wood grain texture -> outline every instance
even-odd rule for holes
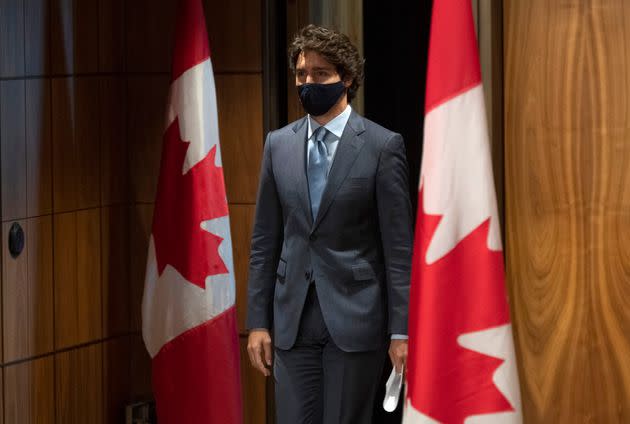
[[[51,0],[51,6],[51,50],[52,72],[56,75],[67,75],[77,73],[92,73],[98,71],[98,2],[90,0]]]
[[[119,72],[124,71],[125,47],[125,27],[124,22],[125,0],[99,0],[99,38],[99,72]]]
[[[54,394],[54,361],[52,356],[42,358],[5,367],[4,391],[5,395],[5,424],[53,424],[55,415]]]
[[[168,0],[160,1],[158,6],[151,0],[125,1],[126,31],[126,59],[127,71],[134,72],[171,72],[171,57],[173,48],[176,5],[176,0]]]
[[[630,225],[630,131],[628,124],[630,116],[630,5],[624,0],[561,1],[532,0],[528,1],[506,0],[504,4],[506,222],[507,226],[507,268],[526,423],[630,423],[630,239],[626,235]]]
[[[4,364],[3,343],[3,338],[5,337],[0,337],[0,364]],[[4,258],[0,263],[0,275],[2,276],[2,280],[4,280]],[[3,309],[2,303],[0,300],[0,318],[3,314],[2,308]],[[0,404],[0,410],[2,409],[1,406],[1,401]],[[0,372],[2,368],[0,365]],[[1,254],[4,255],[4,252]],[[0,373],[0,377],[2,376]],[[2,386],[1,383],[0,386]],[[1,412],[0,415],[2,415]]]
[[[25,248],[20,256],[16,258],[12,258],[8,250],[7,246],[3,246],[2,253],[2,279],[3,303],[2,312],[3,340],[2,344],[3,348],[3,363],[5,358],[15,357],[16,351],[21,351],[20,346],[27,344],[16,339],[21,337],[21,322],[17,319],[20,312],[15,306],[22,306],[29,301],[25,297],[25,290],[28,286],[28,251],[29,245],[25,243]],[[6,240],[12,223],[3,223],[2,228],[2,239]],[[18,222],[23,228],[27,236],[30,232],[27,223],[23,221]]]
[[[504,184],[503,117],[503,20],[502,0],[487,0],[483,1],[473,0],[473,12],[475,16],[485,105],[488,128],[488,133],[490,140],[494,179],[498,206],[500,223],[505,223],[504,206]],[[504,228],[502,228],[502,236],[504,237]]]
[[[55,213],[94,207],[100,205],[100,163],[98,155],[94,153],[99,151],[99,79],[94,77],[81,77],[77,78],[56,78],[52,80],[52,109],[53,195]]]
[[[125,405],[130,402],[131,365],[131,354],[130,337],[126,336],[110,340],[103,344],[103,369],[104,423],[121,423],[125,422]]]
[[[263,147],[262,92],[262,80],[260,75],[217,75],[216,80],[221,148],[227,194],[230,203],[256,203],[259,173]]]
[[[30,76],[37,75],[49,75],[51,71],[51,39],[50,35],[51,13],[51,0],[23,0],[24,4],[25,70],[25,74]]]
[[[247,0],[233,0],[229,1],[203,0],[212,57],[212,62],[215,73],[228,72],[262,72],[262,25],[261,10],[263,2]]]
[[[153,209],[153,205],[149,204],[138,204],[131,207],[129,211],[129,238],[130,252],[134,252],[130,257],[129,272],[130,298],[131,329],[135,331],[141,331],[141,307],[144,284],[149,239],[151,232]]]
[[[236,302],[239,332],[242,334],[247,334],[246,324],[247,302],[247,285],[249,261],[249,257],[255,210],[255,205],[230,205],[229,209],[233,250],[233,254],[236,286]]]
[[[165,128],[165,113],[170,81],[170,77],[163,75],[153,75],[151,76],[134,76],[128,78],[127,87],[128,99],[127,140],[129,147],[129,185],[131,200],[139,202],[150,203],[154,202],[158,179],[163,135]]]
[[[136,400],[141,399],[147,399],[152,396],[151,377],[151,359],[148,353],[140,335],[133,335],[131,338],[131,353],[130,357],[131,363],[130,381],[129,385],[130,395],[130,399]]]
[[[262,424],[266,422],[267,412],[267,395],[266,378],[251,366],[248,359],[247,346],[247,337],[240,337],[241,373],[242,382],[243,416],[243,424]]]
[[[286,9],[286,23],[287,45],[291,45],[290,44],[300,28],[310,23],[309,12],[309,0],[295,0],[287,2]],[[299,100],[295,86],[295,76],[291,71],[287,71],[287,122],[291,122],[300,118],[305,114]]]
[[[127,162],[129,149],[126,140],[125,116],[126,112],[126,84],[125,77],[113,76],[111,77],[103,77],[100,81],[99,89],[100,111],[100,164],[101,174],[100,178],[101,188],[101,205],[121,204],[128,200],[129,192],[129,182]]]
[[[0,384],[0,424],[4,424],[4,391],[3,384]],[[3,383],[4,381],[4,369],[0,367],[0,379]]]
[[[6,99],[4,123],[0,123],[2,149],[2,196],[12,197],[1,203],[11,210],[2,215],[3,231],[18,217],[26,228],[27,240],[25,254],[14,263],[3,257],[1,317],[4,335],[0,340],[0,363],[45,355],[0,369],[0,423],[82,423],[121,422],[124,403],[151,397],[151,362],[139,334],[124,335],[141,329],[140,312],[147,252],[164,129],[164,114],[169,88],[176,0],[155,3],[149,0],[0,0],[0,75],[26,79],[0,82],[0,100]],[[248,205],[235,205],[235,231],[239,287],[244,288],[253,212],[262,144],[262,93],[261,2],[239,0],[221,3],[205,1],[217,84],[224,164],[230,200]],[[264,423],[268,415],[266,381],[247,366],[244,387],[246,422]]]
[[[0,81],[0,144],[2,192],[1,196],[2,202],[2,220],[8,220],[26,217],[26,160],[25,123],[25,81],[17,80],[10,81]]]
[[[335,29],[347,35],[351,41],[357,48],[360,55],[364,57],[364,34],[363,0],[347,0],[343,1],[329,0],[320,0],[310,4],[310,19],[312,23]],[[355,111],[361,115],[365,115],[364,110],[364,86],[361,85],[352,102],[352,106]]]
[[[0,82],[0,136],[2,163],[2,217],[5,221],[50,213],[52,209],[52,186],[50,124],[50,82],[41,78],[31,80],[13,80]]]
[[[103,359],[102,344],[94,344],[89,346],[60,353],[55,356],[56,419],[57,423],[77,424],[88,423],[103,424],[103,386],[102,363]]]
[[[24,75],[24,9],[23,4],[24,0],[2,0],[0,3],[0,77],[18,77]]]
[[[98,208],[82,211],[54,215],[54,256],[55,348],[59,349],[100,339],[102,335],[102,318],[100,253],[100,212]]]
[[[115,206],[111,207],[104,207],[100,210],[101,216],[101,255],[103,314],[103,337],[109,337],[115,335],[128,333],[130,325],[130,297],[129,274],[129,260],[130,256],[128,218],[129,220],[128,206]]]
[[[1,265],[2,277],[2,290],[3,294],[0,309],[2,320],[2,336],[0,343],[2,358],[0,362],[4,363],[7,356],[6,349],[9,353],[8,357],[14,357],[17,352],[24,350],[30,337],[24,338],[22,323],[18,321],[21,311],[15,307],[22,307],[29,303],[31,299],[25,299],[25,291],[28,291],[28,253],[29,247],[28,240],[25,240],[24,250],[16,259],[11,256],[7,245],[2,246],[2,261]],[[2,239],[7,241],[9,230],[14,222],[2,223]],[[14,221],[23,228],[26,238],[30,232],[27,221]]]
[[[3,249],[3,314],[4,362],[9,362],[53,351],[53,276],[52,219],[50,215],[38,218],[32,218],[21,222],[25,233],[25,249],[19,257],[12,259],[7,249]],[[3,240],[7,239],[11,223],[4,223],[3,228]]]
[[[52,154],[51,131],[51,85],[49,79],[25,79],[26,115],[25,119],[26,125],[26,183],[27,217],[38,216],[52,213]]]

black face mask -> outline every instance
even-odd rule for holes
[[[345,91],[346,88],[342,80],[338,82],[329,84],[310,83],[299,85],[297,87],[299,97],[303,107],[307,113],[313,116],[321,116],[327,112],[334,106]]]

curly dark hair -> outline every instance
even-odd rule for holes
[[[293,41],[288,48],[289,64],[291,70],[295,75],[298,56],[305,51],[312,51],[320,54],[323,58],[336,67],[337,72],[340,74],[342,80],[352,79],[352,82],[347,91],[348,103],[355,97],[358,89],[363,81],[364,75],[364,61],[348,36],[334,30],[324,27],[311,24],[301,29],[296,35]]]

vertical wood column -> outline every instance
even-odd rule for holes
[[[630,423],[630,237],[630,126],[630,7],[625,0],[597,0],[531,1],[504,0],[505,105],[505,174],[508,282],[510,289],[526,423],[574,423],[581,422]]]

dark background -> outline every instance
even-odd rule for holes
[[[364,1],[364,39],[365,71],[365,116],[381,125],[402,135],[405,141],[410,172],[410,194],[415,213],[417,201],[418,181],[422,148],[422,139],[424,115],[424,100],[431,7],[431,1],[421,1],[417,2],[399,1],[376,2]],[[385,383],[391,371],[391,363],[387,360],[374,407],[374,423],[400,423],[402,415],[402,400],[394,413],[386,413],[382,407]]]
[[[431,8],[431,0],[416,2],[398,1],[376,2],[364,1],[364,34],[365,76],[365,116],[381,125],[402,135],[405,141],[410,170],[410,188],[414,211],[417,200],[417,187],[422,147],[422,138],[424,115],[424,102],[427,58]]]

